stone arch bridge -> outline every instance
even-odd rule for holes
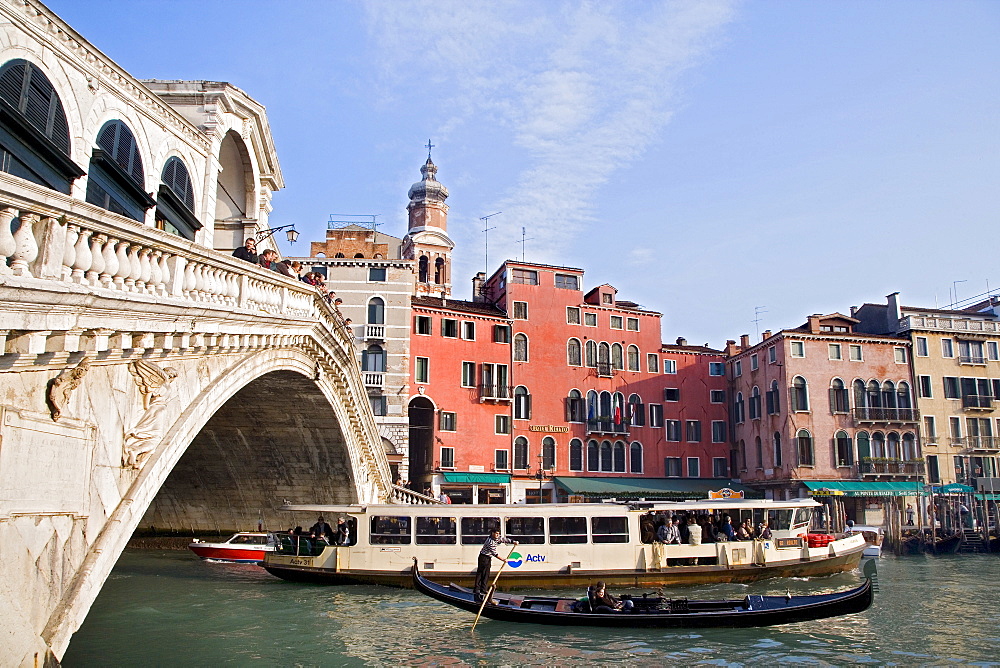
[[[82,203],[47,211],[45,192],[28,184],[4,189],[0,203],[0,234],[13,229],[0,243],[0,599],[6,603],[0,626],[7,661],[24,664],[54,662],[60,658],[136,527],[215,530],[281,526],[290,520],[275,510],[284,503],[410,502],[419,500],[392,486],[389,467],[358,370],[349,324],[310,286]]]

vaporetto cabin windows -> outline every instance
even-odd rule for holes
[[[378,545],[394,544],[399,545],[456,545],[460,536],[462,545],[481,545],[492,529],[504,526],[506,536],[523,544],[584,544],[629,543],[628,517],[624,516],[588,517],[571,516],[546,518],[542,517],[510,517],[503,520],[498,516],[466,517],[431,516],[411,518],[406,516],[372,516],[369,544]]]

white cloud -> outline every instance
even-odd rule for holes
[[[366,3],[370,29],[377,43],[384,74],[391,87],[419,86],[421,97],[436,95],[436,136],[490,131],[492,137],[507,137],[518,169],[494,203],[505,216],[490,245],[511,247],[520,236],[521,226],[528,227],[533,260],[557,261],[573,235],[586,231],[595,194],[614,171],[628,165],[657,138],[677,102],[678,76],[703,58],[717,42],[722,29],[734,16],[733,4],[724,0],[643,3],[535,2],[471,2],[459,0],[402,3],[390,1]],[[391,104],[406,103],[396,97]]]

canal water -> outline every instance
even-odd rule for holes
[[[186,552],[125,551],[63,659],[66,666],[204,666],[225,664],[243,666],[642,665],[917,665],[1000,665],[1000,555],[883,558],[878,562],[879,588],[873,607],[860,615],[760,629],[660,630],[579,629],[523,625],[485,620],[470,634],[472,616],[408,590],[371,586],[320,586],[285,583],[253,565],[231,565],[202,562]],[[858,572],[810,580],[784,579],[745,585],[718,585],[674,590],[673,595],[703,598],[743,596],[747,593],[802,593],[837,590],[858,584]]]

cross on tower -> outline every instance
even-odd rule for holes
[[[428,160],[432,159],[431,158],[431,149],[436,146],[432,144],[430,139],[428,139],[428,143],[424,146],[429,149],[428,150]]]

